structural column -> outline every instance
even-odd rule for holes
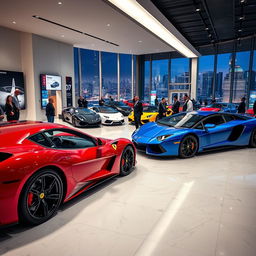
[[[196,99],[197,84],[198,62],[198,58],[192,58],[191,61],[191,93],[190,95],[191,99]]]

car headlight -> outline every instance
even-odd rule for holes
[[[158,136],[157,139],[158,141],[162,141],[168,138],[174,134],[168,134],[170,135],[166,135]]]
[[[107,119],[109,119],[109,116],[104,116],[106,115],[102,116]]]
[[[147,116],[145,117],[148,118],[149,118],[153,115],[149,115]]]

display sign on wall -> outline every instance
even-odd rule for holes
[[[46,83],[46,90],[61,90],[61,78],[60,76],[50,75],[45,75],[46,79],[45,77]]]
[[[66,77],[66,95],[67,103],[67,107],[71,107],[73,105],[72,98],[72,77]]]
[[[17,88],[18,89],[20,90],[20,94],[18,97],[21,109],[25,109],[25,97],[24,78],[23,73],[21,72],[6,71],[0,70],[0,104],[2,108],[4,108],[6,101],[7,96],[10,95],[14,96],[14,92]]]

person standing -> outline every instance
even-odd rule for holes
[[[13,102],[13,98],[10,94],[8,97],[7,95],[5,107],[5,112],[7,117],[7,121],[14,121],[18,120],[18,110],[14,103]]]
[[[78,100],[78,107],[83,107],[84,105],[84,100],[83,96],[80,96]]]
[[[103,106],[105,102],[105,101],[102,96],[99,101],[99,106]]]
[[[141,116],[143,112],[143,107],[142,103],[137,95],[136,97],[135,95],[134,113],[134,118],[136,129],[140,127],[142,125],[141,122]]]
[[[110,94],[109,99],[109,100],[113,102],[114,100]]]
[[[156,107],[157,105],[158,107],[159,103],[157,96],[156,97],[154,102]]]
[[[53,123],[54,123],[55,109],[54,105],[53,104],[54,102],[52,98],[49,98],[49,101],[46,107],[46,111],[47,121]]]
[[[85,97],[83,101],[83,106],[84,108],[88,108],[88,102]]]
[[[253,106],[253,111],[256,118],[256,99]]]
[[[185,102],[183,106],[183,111],[185,112],[189,112],[193,111],[193,104],[188,95],[186,93],[184,96],[184,102]]]
[[[166,99],[164,98],[162,98],[161,102],[159,104],[158,113],[159,111],[158,118],[159,119],[161,119],[166,116],[167,109],[166,108]]]
[[[246,108],[245,97],[243,97],[242,96],[241,101],[238,107],[238,113],[244,114],[246,112]]]
[[[20,111],[21,107],[20,106],[20,102],[18,98],[19,94],[20,96],[21,91],[18,89],[17,89],[14,91],[14,95],[12,100],[17,109],[17,120],[19,120],[20,115]]]
[[[179,113],[180,103],[178,100],[178,98],[175,94],[174,98],[174,102],[172,108],[173,114],[175,114]]]
[[[0,107],[0,122],[3,121],[4,117],[4,112],[1,106]]]

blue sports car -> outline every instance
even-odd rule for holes
[[[144,150],[148,155],[163,156],[179,156],[182,158],[186,158],[193,157],[196,153],[211,149],[228,146],[247,146],[256,147],[256,119],[249,117],[235,114],[220,112],[194,111],[192,112],[184,112],[163,118],[156,123],[154,122],[150,122],[142,126],[133,133],[132,138],[133,141],[138,150]]]

